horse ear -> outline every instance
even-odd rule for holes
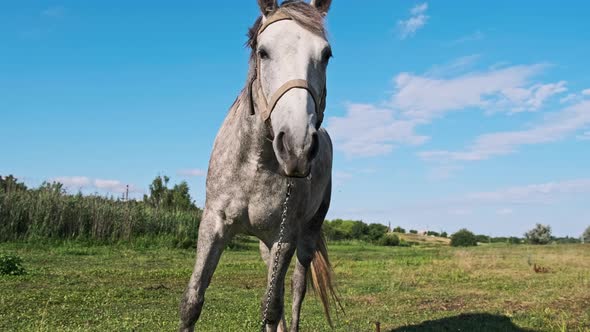
[[[316,8],[321,14],[325,16],[328,12],[332,1],[330,0],[311,0],[311,2],[310,4]]]
[[[258,0],[258,2],[262,15],[266,17],[269,14],[278,8],[278,4],[277,0]]]

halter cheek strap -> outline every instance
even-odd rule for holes
[[[325,107],[326,89],[324,88],[322,95],[318,94],[313,87],[309,84],[307,80],[297,79],[289,80],[278,88],[271,96],[269,102],[267,99],[262,88],[260,80],[260,59],[257,55],[256,62],[256,76],[252,83],[251,92],[257,96],[252,96],[253,100],[259,101],[259,107],[262,118],[265,122],[269,123],[270,118],[273,111],[280,99],[289,91],[293,89],[303,89],[309,92],[314,102],[318,120],[317,127],[319,128],[323,120],[323,115]],[[291,20],[293,19],[280,11],[278,11],[264,22],[260,29],[259,28],[258,37],[270,25],[279,21],[287,20]]]

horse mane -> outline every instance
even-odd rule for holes
[[[324,23],[324,15],[313,6],[303,1],[297,0],[286,0],[274,11],[267,16],[271,16],[279,11],[285,14],[298,24],[313,33],[324,38],[328,38]],[[245,45],[251,49],[248,74],[245,86],[230,109],[245,109],[246,114],[254,114],[253,103],[252,104],[251,93],[252,83],[255,78],[256,73],[255,68],[255,57],[257,45],[257,39],[259,31],[262,25],[262,16],[259,16],[253,25],[248,30],[248,39]]]

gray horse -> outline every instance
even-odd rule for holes
[[[290,331],[298,331],[301,306],[305,295],[308,275],[322,302],[330,325],[329,302],[337,299],[332,286],[332,274],[325,243],[321,235],[321,227],[329,208],[331,195],[332,145],[329,135],[321,126],[326,100],[326,71],[331,52],[324,26],[324,18],[331,4],[331,0],[313,0],[310,4],[300,1],[285,1],[280,7],[276,0],[257,0],[262,13],[250,30],[248,45],[252,48],[246,85],[232,106],[216,138],[208,170],[205,209],[199,231],[195,266],[180,307],[180,331],[193,331],[202,310],[205,293],[224,248],[233,236],[238,233],[253,235],[260,239],[261,254],[268,267],[267,292],[263,304],[263,329],[267,331],[287,331],[284,316],[284,282],[289,265],[296,252],[296,266],[292,276],[293,301]]]

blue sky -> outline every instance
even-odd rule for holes
[[[334,55],[329,70],[329,90],[325,124],[336,143],[333,204],[328,218],[353,218],[410,228],[454,231],[464,226],[479,233],[495,235],[520,235],[538,222],[552,225],[555,234],[579,236],[590,223],[590,68],[590,22],[586,19],[590,4],[580,1],[561,2],[467,1],[444,2],[335,0],[327,22]],[[169,2],[137,1],[21,1],[0,3],[0,99],[0,174],[14,174],[32,185],[58,178],[74,191],[118,194],[127,183],[139,197],[156,174],[170,174],[173,182],[188,180],[198,205],[204,204],[205,172],[215,134],[245,80],[248,52],[243,46],[246,31],[258,14],[256,0],[224,2],[178,1]]]

